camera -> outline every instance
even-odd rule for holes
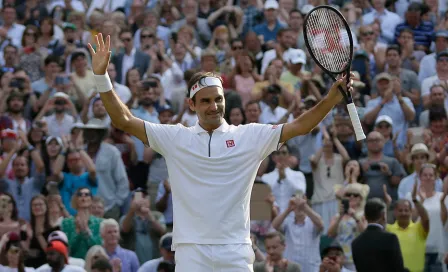
[[[55,80],[55,84],[58,85],[68,85],[70,80],[69,79],[67,76],[56,76]]]
[[[349,209],[349,200],[347,199],[342,199],[342,201],[341,201],[343,206],[343,210],[344,214],[347,214]]]
[[[9,86],[9,87],[21,89],[24,89],[25,81],[25,79],[21,78],[13,78],[10,83]]]
[[[370,169],[374,171],[380,171],[381,169],[379,164],[378,163],[374,163],[370,165]]]
[[[280,94],[281,92],[281,88],[280,86],[276,84],[271,84],[273,85],[269,85],[267,88],[267,92],[269,93],[276,94]]]

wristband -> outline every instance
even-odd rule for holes
[[[96,84],[97,90],[99,93],[103,93],[111,91],[113,89],[113,85],[111,81],[107,72],[103,75],[94,75],[95,82]]]

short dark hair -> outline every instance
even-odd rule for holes
[[[302,14],[300,10],[293,8],[295,9],[292,9],[289,13],[290,16],[292,13],[299,13],[302,17]]]
[[[113,270],[112,266],[109,261],[108,259],[104,258],[99,258],[92,264],[91,269],[92,270],[96,269],[103,272],[111,271]]]
[[[407,28],[402,28],[404,29],[400,30],[399,35],[400,37],[401,34],[406,32],[409,33],[414,37],[414,31],[413,33],[412,29],[405,27]]]
[[[396,209],[399,205],[407,203],[408,204],[410,208],[412,208],[412,204],[410,200],[406,199],[399,199],[393,206],[394,209]]]
[[[411,2],[413,3],[410,3],[407,9],[407,12],[421,12],[422,10],[422,6],[421,4],[416,2]]]
[[[119,36],[120,38],[122,34],[125,33],[130,33],[133,38],[134,36],[134,34],[130,28],[126,27],[122,29],[119,34]]]
[[[281,28],[277,33],[277,35],[275,36],[279,37],[283,35],[285,33],[289,31],[293,31],[292,30],[291,28]]]
[[[372,198],[367,201],[364,209],[364,213],[365,217],[368,222],[374,222],[379,220],[383,215],[386,209],[386,205],[382,199],[378,198]]]
[[[192,86],[202,79],[208,77],[214,77],[218,78],[221,82],[221,83],[223,82],[221,77],[217,74],[212,72],[197,72],[192,76],[188,82],[187,98],[188,97],[190,97],[190,93]],[[193,101],[195,101],[195,96],[193,96]]]
[[[282,244],[284,245],[285,243],[285,236],[281,233],[277,231],[273,231],[275,232],[270,232],[266,234],[264,239],[265,241],[269,239],[273,239],[274,238],[279,237]]]
[[[161,261],[157,267],[157,272],[174,272],[175,270],[175,265],[173,263],[166,261]]]
[[[446,111],[444,107],[431,107],[429,110],[429,120],[430,122],[435,121],[439,121],[444,120],[448,118],[447,115]]]
[[[386,50],[386,56],[389,52],[390,51],[396,51],[400,56],[401,54],[401,50],[399,46],[394,44],[393,45],[389,45]]]
[[[261,107],[258,101],[254,100],[250,100],[250,101],[246,103],[245,108],[245,109],[249,106],[253,104],[259,105],[258,106],[259,110],[261,111]]]
[[[59,65],[61,64],[61,61],[59,57],[54,55],[49,55],[45,58],[44,63],[45,67],[46,66],[52,63],[55,63]]]

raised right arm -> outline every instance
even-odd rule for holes
[[[113,86],[106,71],[110,61],[111,56],[110,45],[110,36],[107,36],[105,44],[102,34],[100,33],[95,36],[97,50],[95,51],[90,43],[88,45],[92,58],[92,68],[95,75],[96,86],[106,110],[111,118],[112,123],[115,127],[139,138],[144,144],[149,145],[145,128],[144,121],[138,118],[134,117],[125,104],[121,102],[121,101],[113,89]]]

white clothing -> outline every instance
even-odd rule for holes
[[[279,178],[279,172],[276,167],[271,173],[265,174],[260,179],[271,187],[272,192],[279,207],[279,212],[282,213],[288,208],[289,202],[293,194],[300,190],[303,194],[306,192],[306,182],[305,177],[301,171],[295,171],[290,168],[285,168],[285,178],[281,180]]]
[[[11,268],[7,266],[0,265],[0,272],[18,272],[18,268]],[[25,267],[25,272],[33,272],[36,270],[33,268]]]
[[[277,53],[275,49],[271,49],[271,50],[266,51],[263,56],[261,68],[261,74],[263,75],[268,67],[269,67],[270,62],[276,58],[277,57]],[[293,51],[297,49],[291,48],[289,48],[283,53],[282,58],[285,62],[289,62],[289,55],[291,50]]]
[[[255,255],[251,245],[247,244],[219,245],[207,245],[187,244],[183,244],[177,247],[175,256],[176,268],[176,272],[220,272],[224,271],[241,272],[253,272],[253,264],[255,259]]]
[[[281,119],[288,112],[285,108],[278,106],[273,110],[268,106],[263,109],[259,119],[261,124],[274,124],[278,123]],[[287,120],[288,123],[293,121],[294,119],[293,115],[291,114],[290,114]]]
[[[390,43],[394,41],[395,37],[395,32],[396,26],[402,22],[402,18],[393,12],[391,12],[386,9],[384,9],[383,13],[380,13],[376,10],[374,10],[364,15],[363,15],[362,19],[363,25],[368,25],[373,23],[375,19],[379,19],[381,23],[381,37],[379,37],[379,40],[385,43]]]
[[[163,257],[161,257],[159,258],[150,260],[146,262],[139,268],[137,272],[157,272],[157,268],[159,264],[163,261]]]
[[[8,29],[7,36],[7,37],[11,39],[12,44],[17,47],[20,48],[22,47],[21,41],[24,31],[26,27],[20,24],[15,23]]]
[[[425,56],[421,59],[419,68],[418,79],[420,83],[423,83],[424,79],[428,78],[432,76],[436,75],[436,53],[432,53]]]
[[[126,81],[126,77],[127,71],[133,67],[134,66],[136,50],[137,49],[133,48],[128,56],[126,53],[124,53],[122,63],[122,67],[121,82],[125,83]],[[119,76],[118,74],[117,76]]]
[[[78,266],[68,265],[67,265],[60,271],[63,272],[86,272],[86,270],[85,269]],[[51,272],[54,270],[49,266],[47,265],[46,267],[42,266],[35,271],[37,272]]]
[[[117,95],[124,104],[128,103],[132,96],[132,94],[130,90],[127,86],[115,82],[113,83],[114,89]]]
[[[126,0],[93,0],[90,5],[87,12],[86,17],[88,19],[89,19],[94,10],[97,9],[102,11],[107,14],[111,13],[120,8],[124,8],[126,3]]]
[[[251,244],[250,235],[250,196],[257,171],[261,163],[267,156],[278,148],[282,130],[282,125],[272,125],[252,124],[236,126],[229,125],[225,122],[210,134],[201,127],[198,122],[194,127],[186,127],[180,124],[176,125],[163,125],[145,122],[145,128],[150,147],[165,158],[169,175],[173,199],[173,217],[175,221],[173,232],[173,249],[180,244]]]
[[[83,259],[70,257],[69,256],[68,263],[71,266],[79,267],[84,269],[85,265],[85,261]],[[50,269],[51,272],[51,267],[47,264],[45,264],[38,268],[37,269],[37,270],[42,271],[47,271]],[[61,222],[63,218],[61,216]],[[61,223],[57,224],[60,225],[60,224]],[[40,270],[41,269],[43,270]]]

